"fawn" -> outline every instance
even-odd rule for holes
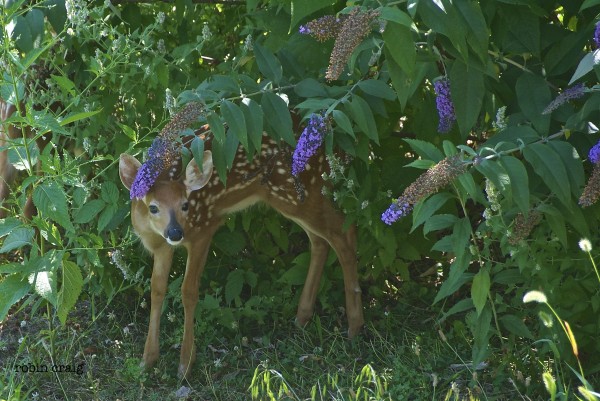
[[[259,201],[266,203],[302,227],[308,235],[311,246],[311,258],[308,273],[300,299],[296,317],[298,324],[305,325],[312,316],[320,281],[330,245],[335,250],[343,270],[347,314],[350,338],[356,335],[364,323],[360,288],[358,281],[356,251],[356,230],[353,225],[344,232],[343,227],[344,217],[322,193],[323,181],[321,175],[328,167],[323,154],[314,156],[299,177],[300,184],[291,176],[290,155],[265,135],[261,148],[253,162],[248,162],[245,151],[239,147],[225,186],[213,170],[211,140],[206,141],[202,169],[193,159],[189,162],[182,177],[177,177],[181,161],[177,159],[169,170],[163,173],[142,199],[133,199],[131,206],[131,223],[144,246],[155,256],[151,281],[151,306],[149,327],[143,355],[142,365],[148,369],[157,361],[159,354],[159,331],[161,308],[167,287],[174,246],[181,245],[187,249],[187,263],[181,291],[184,309],[184,331],[178,370],[179,377],[187,377],[195,358],[194,334],[194,313],[199,295],[199,283],[213,236],[228,214],[241,210]],[[121,182],[130,190],[141,163],[132,156],[121,153],[119,167]]]
[[[0,218],[4,218],[7,214],[5,209],[3,203],[10,193],[10,186],[15,179],[16,174],[16,170],[9,160],[8,155],[8,150],[4,148],[10,141],[23,136],[23,132],[15,126],[6,122],[17,110],[17,107],[0,99]],[[23,209],[25,218],[30,219],[35,213],[35,207],[30,196],[29,196]],[[40,150],[45,144],[45,138],[38,138],[36,141]],[[30,129],[26,127],[24,130],[26,136],[31,137]]]

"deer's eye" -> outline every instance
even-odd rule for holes
[[[183,203],[182,207],[182,211],[188,211],[189,205],[189,204],[190,203],[187,202]]]
[[[158,207],[155,205],[150,205],[149,208],[148,208],[151,214],[157,214],[159,211]]]

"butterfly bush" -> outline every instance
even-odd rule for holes
[[[415,204],[432,194],[436,193],[466,171],[467,166],[458,155],[452,157],[444,159],[434,166],[419,176],[387,210],[382,214],[381,219],[384,223],[390,225],[411,212]]]
[[[595,44],[597,48],[600,48],[600,23],[599,21],[596,25],[593,39]]]
[[[297,177],[305,169],[308,159],[315,154],[323,142],[324,136],[328,129],[328,126],[324,116],[320,114],[312,114],[306,127],[302,132],[292,157],[292,175]]]
[[[445,78],[434,82],[434,89],[436,96],[436,107],[438,111],[439,119],[438,132],[443,133],[448,133],[456,120],[455,110],[451,98],[450,85],[449,80]]]
[[[169,123],[167,123],[159,135],[154,140],[151,146],[148,150],[148,158],[139,169],[130,190],[130,199],[140,199],[144,197],[152,187],[162,172],[169,168],[174,161],[180,158],[180,145],[177,141],[179,132],[186,129],[195,121],[204,109],[200,103],[193,102],[187,104],[181,111],[177,113]]]
[[[325,78],[330,81],[338,79],[342,73],[349,58],[362,41],[371,32],[371,24],[379,15],[379,10],[363,11],[360,7],[356,7],[348,14],[344,14],[337,17],[332,15],[328,15],[311,21],[299,28],[299,33],[313,36],[320,42],[333,38],[335,38],[334,46],[330,58],[329,66],[326,72]]]
[[[310,21],[305,25],[300,26],[299,33],[312,36],[319,42],[323,42],[329,39],[335,38],[338,34],[341,28],[343,20],[345,20],[345,16],[337,17],[333,15],[327,15]]]
[[[544,110],[541,114],[548,114],[552,112],[562,105],[566,103],[571,100],[576,99],[582,97],[586,93],[587,89],[583,83],[581,83],[566,89],[557,96]]]
[[[594,165],[593,171],[591,176],[579,199],[579,204],[584,207],[590,206],[596,202],[600,197],[600,141],[591,148],[588,154],[588,158]]]

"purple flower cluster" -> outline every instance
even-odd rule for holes
[[[314,155],[323,142],[324,136],[328,128],[325,118],[319,114],[312,114],[306,127],[302,132],[293,154],[292,167],[292,175],[297,177],[305,169],[308,159],[313,155]]]
[[[543,110],[542,114],[548,114],[552,112],[562,105],[571,100],[579,98],[583,96],[586,92],[587,88],[582,82],[578,84],[566,89],[562,92]]]
[[[443,133],[448,133],[451,129],[456,118],[454,107],[451,99],[449,79],[445,78],[434,82],[434,88],[436,96],[436,105],[440,119],[438,127],[438,132]]]
[[[406,216],[412,211],[412,206],[408,203],[404,201],[400,197],[396,202],[392,203],[388,209],[382,214],[381,219],[385,224],[390,225],[398,220],[402,217]]]
[[[596,45],[597,48],[600,48],[600,23],[599,21],[596,25],[594,35],[594,41]]]
[[[167,168],[171,160],[175,150],[171,143],[166,139],[159,136],[153,142],[148,151],[148,160],[142,164],[130,189],[130,199],[138,198],[143,198],[154,184],[161,172]]]
[[[598,164],[600,161],[600,141],[590,149],[588,156],[589,160],[594,164]]]

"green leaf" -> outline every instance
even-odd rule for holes
[[[510,148],[520,145],[521,143],[528,144],[537,141],[542,137],[530,126],[510,126],[495,135],[484,143],[482,147],[494,148],[501,142],[509,142]]]
[[[358,87],[366,93],[370,95],[388,100],[396,100],[396,94],[393,89],[391,89],[389,85],[382,81],[373,79],[369,79],[358,82]]]
[[[33,43],[33,38],[29,24],[25,17],[20,15],[13,19],[14,23],[12,31],[11,30],[7,30],[12,39],[15,43],[18,49],[26,53],[30,51],[34,48]]]
[[[526,168],[520,160],[512,156],[504,156],[498,161],[504,168],[509,178],[514,202],[515,202],[523,214],[528,214],[530,208],[529,193],[529,182]]]
[[[280,96],[270,92],[266,92],[262,98],[261,103],[271,136],[276,139],[281,138],[291,146],[295,146],[296,142],[293,132],[293,125],[290,113],[286,103]]]
[[[510,179],[507,173],[502,165],[495,161],[488,160],[484,159],[479,163],[475,166],[478,171],[491,181],[494,185],[508,200],[512,200],[512,190],[510,186]]]
[[[454,106],[457,122],[463,138],[467,136],[471,129],[475,124],[481,111],[485,89],[484,84],[483,73],[476,69],[465,64],[456,59],[449,74],[450,80],[452,102]]]
[[[424,159],[417,159],[405,165],[404,167],[409,167],[421,169],[426,170],[431,168],[435,166],[437,164],[436,163],[430,160]]]
[[[225,140],[225,127],[222,120],[221,120],[220,116],[213,112],[211,112],[206,116],[210,129],[214,136],[217,141],[221,143]]]
[[[223,149],[224,151],[225,160],[227,165],[227,169],[229,170],[232,168],[234,159],[238,149],[240,143],[237,137],[228,133]]]
[[[317,11],[336,3],[336,1],[332,0],[293,0],[291,3],[291,11],[290,32],[294,29],[301,20]]]
[[[194,159],[197,165],[200,169],[202,171],[204,152],[204,140],[202,140],[199,136],[195,136],[191,144],[190,149],[192,153]]]
[[[0,238],[10,233],[17,228],[23,226],[22,222],[18,219],[14,217],[9,217],[4,219],[0,219]]]
[[[432,231],[437,231],[446,229],[450,227],[458,221],[458,217],[454,215],[450,214],[438,214],[440,215],[435,215],[426,220],[423,229],[423,234],[426,235]]]
[[[423,202],[419,202],[415,207],[413,213],[413,224],[410,232],[413,232],[415,229],[426,221],[446,203],[451,197],[451,195],[445,192],[444,192],[433,195],[429,198]]]
[[[272,81],[277,84],[281,81],[282,75],[282,67],[279,61],[272,52],[258,43],[254,43],[254,52],[258,66],[261,73],[266,77]]]
[[[44,3],[48,6],[43,8],[43,10],[47,18],[55,32],[60,32],[64,29],[67,18],[67,13],[65,3],[65,1],[57,0],[49,0]]]
[[[399,24],[411,29],[416,30],[416,26],[410,16],[396,7],[391,7],[385,6],[380,9],[380,18],[392,22]],[[387,28],[389,25],[385,27]]]
[[[594,7],[595,6],[600,5],[600,0],[585,0],[581,6],[579,10],[579,12],[580,12],[588,8]]]
[[[295,108],[300,109],[305,109],[310,110],[314,112],[320,110],[327,109],[331,106],[337,103],[337,100],[332,98],[310,98],[295,106]]]
[[[95,218],[98,213],[104,208],[105,202],[101,199],[95,199],[88,202],[84,203],[82,207],[74,214],[74,219],[75,223],[79,224],[83,224],[88,223]]]
[[[585,183],[585,175],[581,159],[575,148],[570,143],[563,141],[548,141],[548,145],[559,155],[564,165],[571,184],[572,195],[578,198],[580,196]]]
[[[40,153],[40,151],[37,145],[36,141],[20,137],[14,139],[8,149],[8,161],[16,170],[32,170],[38,160]],[[27,149],[26,151],[25,141],[27,141]]]
[[[547,82],[540,76],[525,72],[517,79],[516,88],[517,99],[523,113],[532,123],[538,132],[543,135],[547,134],[549,130],[550,120],[550,115],[541,114],[551,101],[551,94]]]
[[[57,83],[63,94],[68,95],[75,97],[76,95],[76,88],[74,82],[67,77],[60,75],[51,75],[52,80]],[[66,122],[63,126],[67,124]]]
[[[292,263],[294,265],[281,275],[278,281],[285,284],[295,286],[302,285],[306,280],[308,269],[310,262],[310,252],[304,252],[297,256]]]
[[[225,99],[221,105],[221,113],[225,120],[228,125],[228,132],[233,133],[246,149],[248,149],[248,144],[247,129],[244,114],[240,108],[235,104]]]
[[[49,218],[53,220],[69,231],[73,232],[74,228],[69,217],[67,203],[67,198],[63,188],[55,181],[47,181],[35,188],[33,195],[33,201],[35,205],[45,218]]]
[[[392,60],[387,60],[391,63],[394,60],[407,75],[412,75],[416,64],[416,49],[412,33],[409,28],[394,22],[388,22],[383,33],[383,38],[385,42],[385,47],[389,50],[389,54],[392,56]]]
[[[406,139],[405,137],[404,141],[423,159],[431,160],[437,163],[443,159],[444,157],[443,153],[431,143],[426,141],[415,139]]]
[[[328,95],[326,90],[322,84],[318,81],[313,78],[306,78],[294,86],[295,93],[304,98],[319,97],[327,97]]]
[[[597,49],[587,54],[583,57],[579,63],[568,84],[571,85],[580,78],[584,76],[588,73],[593,70],[594,66],[600,63],[600,49]]]
[[[339,110],[333,110],[332,114],[335,122],[337,126],[347,133],[354,139],[356,139],[356,137],[350,120],[345,113]]]
[[[461,54],[463,59],[466,60],[468,56],[468,50],[466,42],[467,32],[462,16],[458,14],[456,7],[452,5],[445,7],[445,13],[440,7],[435,5],[433,1],[423,1],[418,3],[417,11],[426,25],[437,33],[444,35],[449,39],[448,45],[453,47]],[[443,3],[449,4],[445,0]]]
[[[63,261],[62,276],[62,284],[61,289],[58,295],[58,307],[57,314],[63,326],[66,322],[68,312],[73,308],[81,292],[83,285],[83,278],[80,270],[76,263],[66,260]]]
[[[241,108],[244,114],[248,130],[248,133],[250,141],[258,152],[259,149],[260,151],[263,133],[263,117],[264,117],[262,108],[256,102],[249,98],[244,98],[242,102]]]
[[[478,315],[480,315],[487,301],[491,285],[489,273],[486,269],[482,269],[474,276],[471,288],[471,296]]]
[[[511,314],[506,315],[502,315],[499,319],[503,327],[513,334],[519,337],[523,338],[534,339],[532,334],[523,321],[523,319]]]
[[[102,110],[103,109],[98,109],[98,110],[86,112],[72,113],[67,116],[60,121],[60,126],[65,126],[71,123],[85,119],[95,115],[101,112]]]
[[[461,1],[454,3],[459,13],[463,15],[464,22],[469,29],[467,36],[467,42],[481,61],[486,62],[488,55],[488,46],[489,30],[481,9],[479,3],[474,1]]]
[[[560,157],[550,146],[540,143],[534,143],[524,148],[523,153],[524,157],[532,166],[535,172],[540,176],[551,192],[555,194],[562,203],[569,209],[572,207],[570,196],[571,191],[568,177],[565,166]]]
[[[5,239],[1,248],[0,249],[0,253],[4,253],[8,252],[12,250],[21,248],[27,245],[32,245],[32,240],[35,234],[34,229],[29,227],[22,227],[18,228],[15,228]]]
[[[352,101],[347,104],[351,112],[352,117],[362,132],[366,134],[368,138],[372,140],[379,145],[379,141],[377,128],[372,111],[367,102],[359,96],[354,94],[352,97]]]
[[[103,231],[108,225],[111,221],[117,212],[119,207],[115,204],[108,204],[105,208],[101,213],[99,218],[97,227],[98,231],[99,232]]]
[[[566,249],[568,245],[566,223],[565,216],[555,207],[546,203],[542,203],[536,208],[544,214],[544,218],[548,223],[552,231],[557,237],[564,248]]]
[[[455,258],[455,259],[450,266],[449,270],[450,272],[448,277],[442,284],[434,300],[434,304],[447,297],[453,294],[464,284],[469,281],[473,274],[465,273],[470,261],[468,258],[460,258],[462,259]]]
[[[397,94],[401,106],[401,110],[404,110],[408,101],[419,87],[425,76],[436,74],[437,70],[435,64],[431,62],[417,62],[416,67],[412,74],[407,74],[397,63],[388,61],[383,65],[387,67],[388,71],[392,80],[392,84]],[[391,60],[392,56],[388,50],[384,49],[386,60]]]
[[[115,183],[111,181],[105,181],[102,186],[101,191],[101,196],[103,200],[107,203],[111,203],[116,204],[119,202],[119,191]]]
[[[19,274],[13,274],[0,279],[0,322],[4,321],[8,313],[9,309],[29,292],[31,285]]]
[[[241,295],[242,288],[244,283],[245,273],[243,269],[238,269],[230,272],[228,275],[225,287],[225,300],[227,305],[230,305],[233,300]]]
[[[227,163],[225,155],[225,144],[218,141],[212,141],[212,149],[213,163],[216,170],[219,176],[219,178],[225,186],[227,182]]]

